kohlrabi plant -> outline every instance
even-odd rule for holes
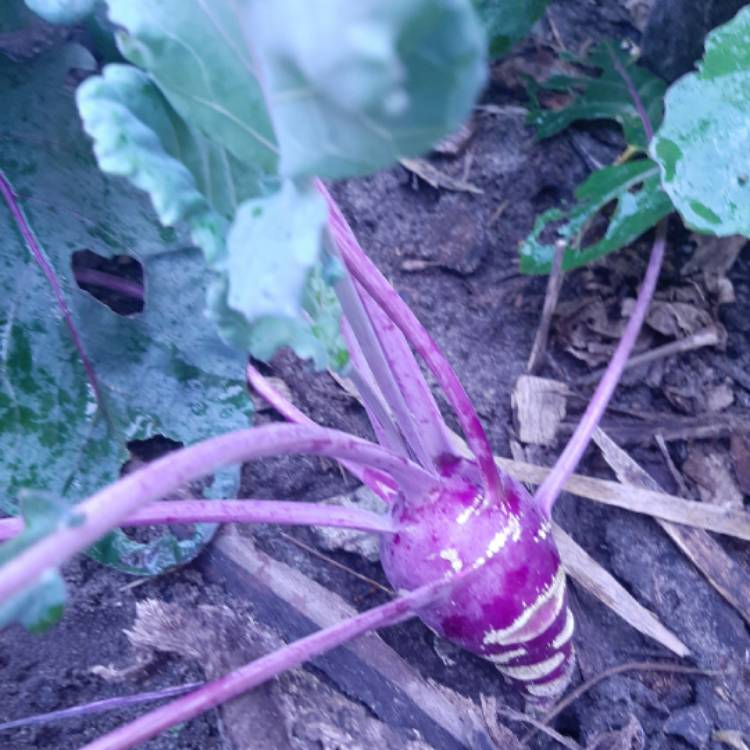
[[[3,256],[5,390],[0,395],[0,421],[7,475],[6,509],[21,513],[1,521],[0,620],[39,628],[53,623],[65,601],[59,565],[84,550],[109,563],[160,571],[191,558],[220,522],[340,525],[379,534],[383,570],[400,595],[390,602],[288,645],[150,713],[87,746],[91,750],[131,747],[362,633],[416,616],[447,638],[490,660],[532,700],[551,700],[567,686],[573,667],[573,618],[568,607],[565,577],[551,533],[551,512],[562,487],[575,468],[618,382],[653,295],[665,247],[665,224],[658,226],[649,266],[622,340],[574,435],[535,496],[498,470],[480,418],[443,352],[360,246],[324,182],[369,173],[426,150],[468,116],[486,77],[487,42],[470,0],[324,1],[263,0],[107,0],[120,54],[127,60],[102,67],[80,46],[57,47],[31,62],[7,63],[0,78],[10,131],[5,135],[0,186],[6,207]],[[243,462],[291,452],[335,458],[389,505],[384,515],[274,499],[236,500],[236,478],[225,471]],[[359,391],[378,443],[314,424],[277,393],[244,356],[266,359],[286,345],[318,366],[346,371]],[[96,240],[117,258],[129,247],[144,269],[142,280],[76,270],[70,255]],[[187,445],[117,479],[127,442],[158,433]],[[117,528],[198,523],[195,540],[166,537],[143,550]],[[143,304],[143,311],[124,318],[85,297],[81,284],[98,285]],[[249,428],[245,378],[289,423]],[[455,413],[469,450],[455,444],[414,354],[427,366]],[[76,77],[84,79],[74,97],[103,174],[96,170],[67,95]],[[641,149],[651,136],[650,116],[636,88],[628,85],[642,130]],[[34,2],[39,12],[71,10],[77,18],[95,4]],[[206,497],[162,502],[167,495],[198,480]],[[149,196],[160,226],[122,177]],[[218,339],[195,296],[204,293]]]

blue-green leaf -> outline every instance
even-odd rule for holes
[[[244,383],[244,357],[222,343],[203,313],[207,282],[203,257],[172,232],[162,228],[141,196],[123,181],[107,177],[99,170],[77,116],[72,92],[65,83],[69,67],[87,67],[86,53],[78,47],[71,47],[39,57],[33,64],[0,63],[0,88],[6,125],[0,165],[18,193],[19,200],[49,264],[59,281],[86,353],[96,375],[100,396],[94,393],[47,282],[5,205],[0,205],[0,321],[4,341],[0,387],[0,452],[3,458],[0,504],[9,513],[17,509],[19,493],[26,487],[46,490],[70,504],[116,478],[128,454],[126,443],[159,434],[186,444],[247,424],[251,409]],[[146,307],[142,313],[122,318],[76,285],[71,266],[71,253],[86,248],[106,257],[127,256],[143,264]],[[95,556],[133,572],[154,573],[193,557],[213,531],[205,524],[184,540],[170,534],[142,545],[116,531],[93,550]],[[218,475],[206,492],[231,496],[237,489],[238,471]]]
[[[686,75],[675,83],[667,92],[665,119],[652,144],[651,155],[660,164],[663,185],[686,223],[695,230],[720,236],[739,234],[750,236],[750,95],[750,8],[745,8],[730,22],[712,32],[707,38],[705,54],[697,72]]]
[[[456,129],[468,115],[486,78],[486,41],[469,0],[401,0],[397,2],[334,0],[313,3],[300,0],[249,3],[245,27],[267,81],[267,96],[280,148],[281,172],[291,177],[312,176],[339,178],[369,173],[394,164],[398,158],[427,152],[437,140]]]
[[[105,67],[101,76],[92,76],[79,87],[76,97],[84,128],[94,140],[94,150],[101,169],[109,173],[126,177],[135,185],[148,193],[159,218],[164,225],[174,227],[184,223],[190,228],[193,241],[202,248],[210,262],[224,254],[225,235],[234,212],[242,201],[265,193],[275,187],[275,180],[261,171],[241,163],[231,154],[184,120],[172,107],[146,73],[128,65],[110,65]]]
[[[327,219],[327,208],[323,197],[311,187],[301,190],[287,180],[279,193],[269,197],[246,201],[240,208],[228,235],[228,254],[227,267],[229,278],[228,304],[249,319],[271,316],[296,317],[302,312],[302,299],[307,278],[318,260]]]
[[[80,86],[76,97],[85,129],[94,139],[94,150],[103,171],[123,176],[148,193],[160,219],[167,226],[187,225],[194,243],[202,248],[209,266],[209,312],[225,340],[261,359],[269,359],[278,348],[289,344],[302,358],[312,358],[318,368],[340,367],[347,359],[338,329],[339,307],[329,287],[327,293],[315,294],[311,288],[317,278],[326,287],[319,269],[322,261],[322,224],[327,216],[318,195],[288,185],[283,193],[262,197],[278,186],[278,179],[239,162],[233,155],[180,118],[147,74],[129,65],[112,65]],[[271,211],[262,224],[245,220],[266,207]],[[234,242],[227,246],[227,232],[234,221]],[[266,273],[275,264],[279,274]],[[293,277],[297,283],[291,287],[287,282]],[[312,299],[318,300],[313,310]]]
[[[650,159],[640,160],[604,168],[592,174],[576,191],[576,203],[567,210],[551,209],[537,217],[533,231],[522,244],[520,250],[520,268],[524,274],[544,274],[550,271],[557,243],[564,244],[563,269],[567,270],[579,267],[623,247],[636,239],[674,209],[668,197],[661,189],[657,167]],[[601,239],[586,242],[586,234],[601,211],[611,202],[616,205]]]
[[[268,359],[283,345],[291,345],[300,357],[312,359],[316,367],[340,369],[349,361],[339,328],[340,309],[332,287],[337,278],[324,270],[331,265],[323,250],[324,231],[327,219],[327,210],[324,199],[311,187],[301,189],[286,181],[281,191],[273,196],[248,201],[240,207],[229,233],[224,285],[215,288],[212,309],[224,335],[239,347],[249,350],[258,359]]]
[[[118,42],[123,55],[131,62],[146,70],[179,114],[256,171],[275,173],[277,161],[277,148],[273,130],[257,75],[257,69],[243,35],[240,9],[247,1],[217,0],[206,1],[198,0],[107,0],[112,21],[122,27]]]

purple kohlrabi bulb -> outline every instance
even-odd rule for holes
[[[574,664],[572,638],[575,622],[568,606],[565,575],[551,533],[551,521],[538,510],[527,490],[509,478],[504,478],[504,504],[489,503],[483,496],[474,464],[456,459],[445,467],[442,488],[414,503],[411,498],[400,497],[391,510],[400,532],[382,537],[381,560],[388,579],[398,589],[410,590],[451,573],[460,573],[468,566],[483,566],[473,576],[455,586],[449,594],[418,613],[421,619],[434,631],[457,644],[492,661],[503,674],[515,682],[529,698],[543,703],[559,695],[569,682]]]

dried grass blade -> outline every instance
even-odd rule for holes
[[[657,518],[657,522],[673,541],[704,575],[721,596],[739,612],[746,622],[750,623],[750,579],[743,569],[734,562],[718,543],[705,531],[676,524]],[[660,491],[659,484],[623,450],[602,431],[598,430],[593,437],[607,462],[621,481],[650,490]]]
[[[684,657],[690,653],[686,645],[661,623],[656,615],[635,600],[615,578],[592,558],[562,529],[554,523],[553,534],[565,568],[567,573],[582,586],[640,632],[654,639],[679,656]]]

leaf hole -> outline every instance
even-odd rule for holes
[[[609,223],[617,205],[616,201],[612,201],[600,209],[586,224],[579,242],[580,247],[585,248],[595,244],[603,240],[609,227]]]
[[[147,439],[128,441],[127,446],[131,456],[122,469],[122,474],[126,475],[143,467],[147,464],[164,457],[170,453],[184,447],[184,444],[157,433]],[[182,524],[165,524],[155,526],[123,527],[130,537],[139,542],[150,542],[160,538],[168,530],[178,539],[188,538],[192,533],[190,525]],[[203,490],[210,480],[195,480],[163,498],[162,502],[202,497]]]
[[[73,252],[71,263],[74,277],[79,288],[88,293],[119,315],[128,316],[140,313],[144,308],[144,273],[142,264],[132,256],[120,255],[107,258],[88,249],[83,249]]]

